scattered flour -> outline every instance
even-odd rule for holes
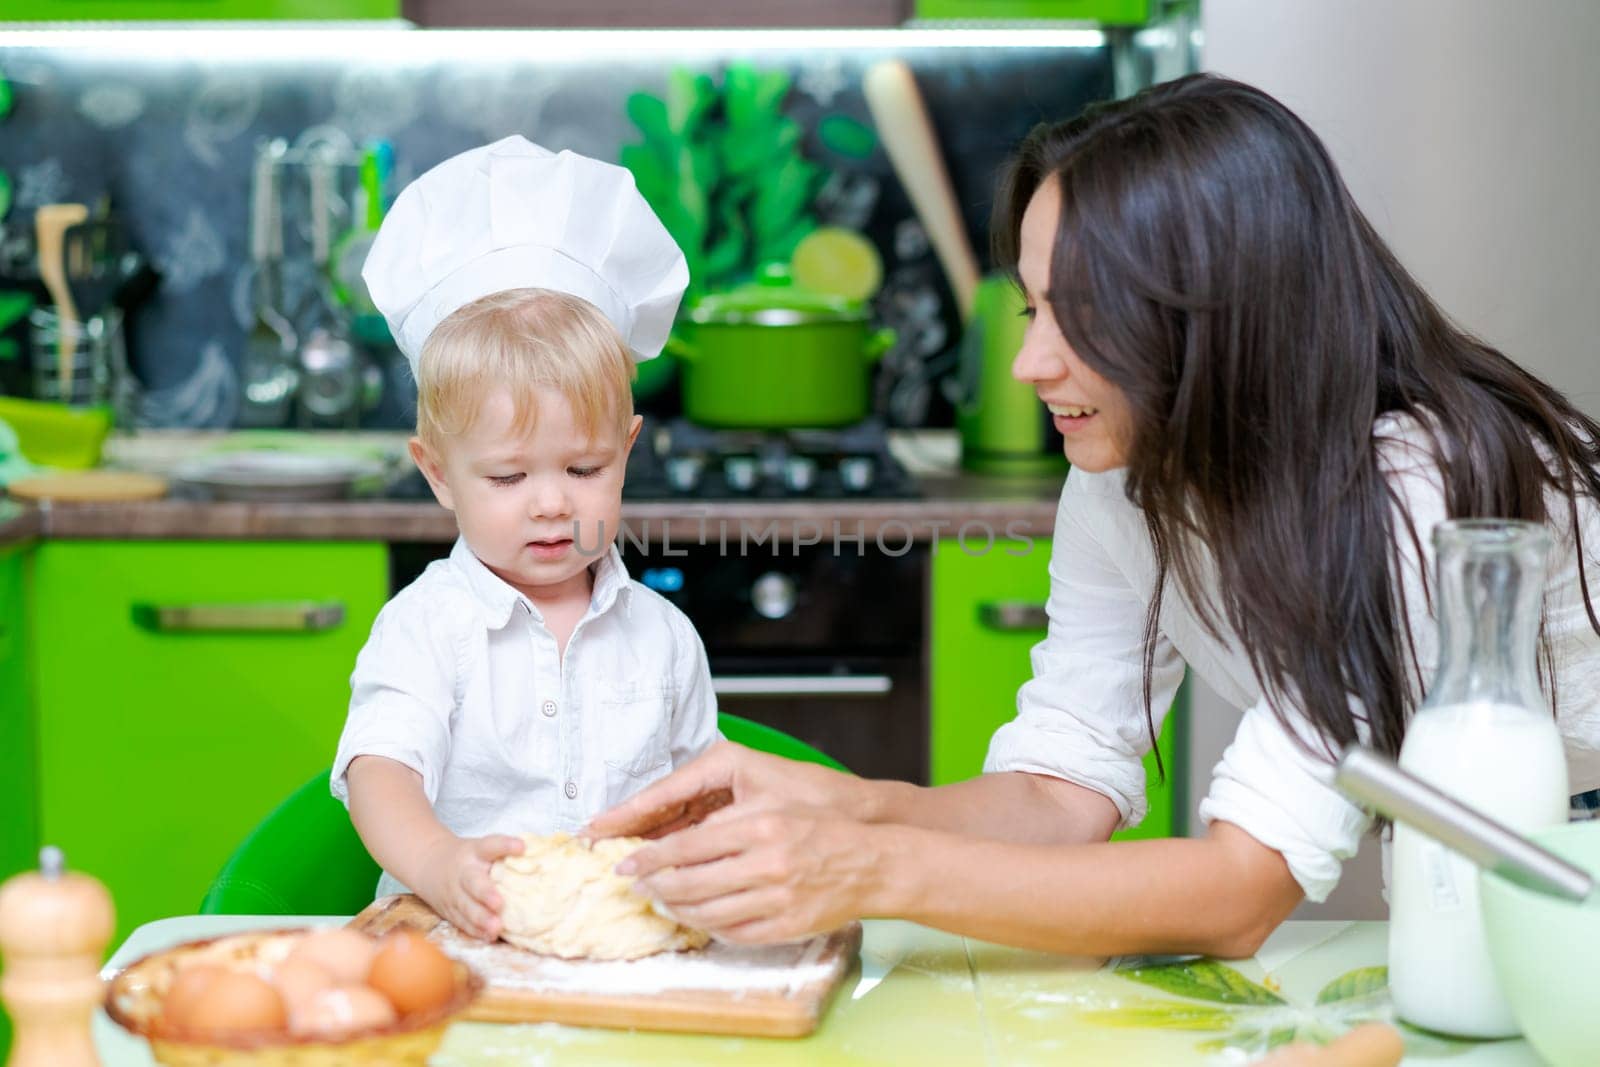
[[[829,979],[850,963],[838,942],[823,934],[803,942],[771,946],[737,946],[714,941],[702,951],[666,952],[630,961],[567,960],[534,954],[504,942],[487,943],[466,937],[447,923],[441,923],[430,935],[446,953],[478,971],[490,985],[500,989],[591,995],[680,993],[693,991],[774,992],[790,997],[810,985]]]

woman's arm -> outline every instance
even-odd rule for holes
[[[811,934],[862,916],[899,916],[981,939],[1059,953],[1104,956],[1143,952],[1196,952],[1227,957],[1250,956],[1302,898],[1300,888],[1280,856],[1230,824],[1216,823],[1207,838],[1053,846],[994,841],[900,825],[868,825],[798,812],[763,812],[734,818],[731,810],[640,851],[618,869],[633,874],[679,918],[735,941],[768,942]]]
[[[1020,844],[1078,844],[1107,841],[1120,819],[1115,805],[1103,794],[1065,780],[1024,772],[1000,772],[930,789],[896,781],[876,781],[868,783],[862,814],[867,822],[897,824]]]
[[[813,764],[799,763],[723,741],[697,759],[592,821],[587,831],[594,836],[661,836],[698,822],[709,813],[732,803],[740,813],[800,807],[863,823],[895,823],[1019,843],[1080,843],[1106,840],[1118,822],[1117,808],[1103,795],[1070,782],[1023,772],[996,773],[932,789],[898,781],[862,779]]]

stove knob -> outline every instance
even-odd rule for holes
[[[838,467],[841,483],[846,489],[855,492],[862,492],[870,489],[874,481],[876,470],[874,461],[870,457],[853,456],[841,459]]]
[[[691,455],[669,456],[664,463],[668,482],[675,491],[685,493],[693,492],[700,483],[703,467],[702,457]]]
[[[784,479],[786,487],[793,493],[807,493],[814,483],[817,465],[815,460],[806,456],[791,456],[786,460],[784,470]]]
[[[790,615],[796,604],[796,587],[794,581],[787,575],[777,572],[767,572],[757,578],[751,588],[752,604],[759,615],[770,620],[778,620]]]
[[[751,456],[729,456],[723,460],[723,474],[729,488],[739,492],[749,492],[755,488],[758,471],[756,459]]]

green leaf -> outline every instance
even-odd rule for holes
[[[1289,1043],[1301,1036],[1296,1026],[1270,1028],[1269,1030],[1245,1029],[1233,1032],[1222,1038],[1203,1042],[1197,1046],[1197,1050],[1208,1053],[1216,1053],[1231,1049],[1243,1051],[1255,1056]]]
[[[674,133],[686,138],[694,134],[716,99],[716,90],[709,76],[695,73],[685,68],[678,67],[669,72],[666,112],[669,127]]]
[[[18,291],[2,291],[0,295],[0,331],[4,331],[27,315],[34,305],[34,297],[29,293]]]
[[[671,195],[673,177],[665,166],[653,152],[641,145],[627,145],[622,148],[620,155],[622,165],[630,171],[641,194],[654,208]]]
[[[1322,1005],[1359,999],[1380,993],[1387,989],[1387,966],[1371,966],[1350,971],[1329,982],[1317,995],[1316,1004]]]
[[[855,159],[865,159],[871,156],[878,142],[875,130],[846,115],[830,114],[820,120],[818,126],[819,137],[823,144],[840,155]]]
[[[754,102],[759,110],[775,112],[779,109],[790,88],[790,80],[787,74],[779,69],[757,74],[754,85]]]
[[[673,134],[668,117],[667,105],[660,99],[650,94],[637,92],[629,95],[625,106],[628,116],[640,130],[647,142],[663,147],[675,144],[678,140]]]
[[[788,262],[792,257],[795,249],[803,238],[816,228],[816,222],[811,217],[802,217],[794,221],[787,230],[767,237],[759,242],[756,251],[757,263],[778,262]]]
[[[751,225],[759,239],[774,238],[790,230],[796,221],[804,215],[814,196],[817,169],[795,156],[775,171],[767,182],[758,188],[752,208]]]
[[[11,110],[13,102],[13,94],[10,82],[0,75],[0,118],[4,118]]]
[[[712,241],[706,249],[703,266],[706,282],[713,285],[736,271],[744,259],[748,244],[748,237],[741,224],[737,227],[731,227],[724,231],[719,238]]]
[[[1126,1002],[1115,1008],[1089,1010],[1078,1013],[1080,1018],[1096,1024],[1115,1027],[1211,1032],[1229,1031],[1238,1023],[1238,1013],[1230,1009],[1166,1000],[1148,999]]]
[[[686,150],[690,166],[690,173],[695,184],[702,190],[713,191],[720,176],[720,167],[717,153],[711,145],[697,144],[687,146]]]
[[[9,175],[0,170],[0,220],[4,219],[9,212],[12,202],[12,183]]]
[[[1149,967],[1139,966],[1117,970],[1119,975],[1163,990],[1176,995],[1221,1003],[1249,1005],[1281,1005],[1286,1001],[1265,987],[1249,980],[1233,968],[1212,959],[1198,959],[1179,963]]]

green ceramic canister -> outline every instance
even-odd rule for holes
[[[836,427],[858,422],[870,413],[870,369],[895,340],[893,330],[872,330],[865,303],[809,291],[794,285],[784,264],[765,266],[755,281],[724,293],[706,295],[689,308],[667,348],[682,360],[682,398],[684,414],[693,422],[712,427],[751,428]]]

